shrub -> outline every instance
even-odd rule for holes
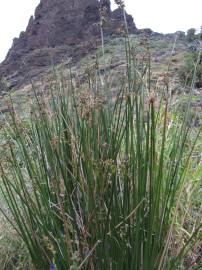
[[[190,28],[187,32],[187,40],[190,42],[194,41],[197,37],[196,36],[196,29],[194,28]]]
[[[202,54],[199,52],[195,51],[195,52],[188,53],[185,58],[185,62],[183,66],[181,67],[179,71],[179,75],[183,83],[185,83],[185,85],[190,85],[194,84],[195,87],[200,88],[202,87]],[[193,82],[193,78],[194,76],[194,80]]]

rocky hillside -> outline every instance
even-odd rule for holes
[[[62,64],[63,71],[67,78],[69,71],[69,67],[71,66],[76,85],[86,81],[86,68],[96,62],[97,56],[101,65],[101,69],[110,70],[110,79],[115,89],[119,76],[125,68],[126,63],[125,58],[124,28],[125,29],[123,12],[121,8],[112,11],[110,0],[42,0],[36,9],[34,15],[30,19],[26,31],[21,33],[19,37],[13,40],[13,44],[7,55],[5,61],[0,64],[0,97],[0,112],[7,112],[8,108],[5,104],[6,94],[12,90],[17,101],[17,106],[22,109],[27,100],[30,95],[30,77],[38,87],[39,91],[44,90],[51,80],[53,64],[56,68]],[[154,32],[149,29],[137,29],[132,16],[126,14],[126,18],[132,46],[136,52],[138,58],[144,58],[145,52],[144,43],[146,38],[149,43],[151,53],[152,77],[155,87],[164,79],[164,74],[167,70],[169,64],[170,88],[171,92],[179,92],[182,88],[179,82],[178,72],[183,64],[185,53],[190,50],[184,33],[179,32],[174,34],[163,35]],[[102,20],[105,48],[105,55],[102,54],[101,43],[101,17]],[[202,100],[201,95],[197,93],[197,100]]]

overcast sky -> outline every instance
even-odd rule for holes
[[[179,30],[185,31],[192,27],[199,29],[202,24],[202,0],[125,0],[127,12],[133,15],[137,28],[150,28],[154,31],[165,33],[170,33]],[[0,5],[0,62],[2,61],[12,44],[12,39],[19,36],[20,31],[25,30],[30,16],[34,13],[34,9],[41,0],[7,0],[5,1],[1,0]]]

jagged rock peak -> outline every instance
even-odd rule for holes
[[[91,45],[86,45],[85,49],[82,50],[82,45],[92,41],[100,38],[100,28],[99,26],[100,16],[99,12],[101,8],[105,7],[107,21],[104,27],[104,34],[107,36],[118,33],[118,30],[123,23],[123,12],[119,9],[112,12],[110,0],[41,0],[35,11],[35,14],[30,19],[25,32],[21,32],[19,38],[14,38],[12,47],[5,60],[0,66],[0,76],[2,75],[6,76],[14,73],[17,81],[17,76],[19,73],[23,77],[24,72],[23,67],[26,66],[25,70],[32,70],[41,67],[50,65],[50,61],[48,59],[51,51],[54,63],[59,63],[64,56],[75,58],[81,57],[92,49]],[[137,30],[133,21],[132,16],[126,15],[128,23],[129,31],[134,33]],[[81,50],[76,50],[71,47],[80,44]],[[93,42],[93,47],[97,43]]]

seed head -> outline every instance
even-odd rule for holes
[[[153,93],[152,92],[149,98],[149,102],[150,104],[154,104],[155,100],[155,94]]]
[[[124,0],[115,0],[115,3],[121,8],[125,8],[125,5]]]

